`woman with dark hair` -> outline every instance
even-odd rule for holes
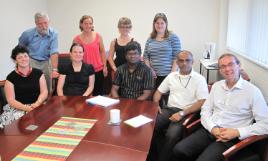
[[[91,95],[94,88],[94,83],[95,79],[94,72],[95,74],[94,69],[92,65],[84,63],[83,62],[84,49],[82,45],[77,43],[73,43],[70,49],[70,53],[71,63],[66,66],[60,71],[59,70],[60,74],[58,81],[57,89],[57,93],[59,96],[68,95],[76,95],[87,96]]]
[[[179,39],[175,34],[170,32],[168,29],[168,23],[166,15],[163,13],[157,13],[154,18],[153,23],[153,29],[149,39],[147,41],[145,45],[144,56],[144,60],[146,65],[150,67],[155,77],[156,75],[155,89],[159,88],[158,87],[164,79],[170,72],[175,71],[176,71],[177,67],[176,62],[176,55],[180,52],[181,48],[180,40]]]
[[[94,86],[93,94],[94,96],[103,94],[103,87],[104,77],[106,77],[108,73],[106,63],[106,57],[105,50],[102,38],[99,33],[95,32],[94,29],[93,23],[93,19],[92,17],[88,15],[84,15],[80,20],[79,25],[80,31],[81,29],[81,34],[77,35],[74,39],[73,42],[81,44],[84,48],[84,58],[83,56],[84,63],[88,64],[92,64],[96,73],[95,74],[95,78],[96,80]]]
[[[16,64],[16,69],[9,74],[6,79],[4,88],[8,104],[3,107],[4,112],[0,116],[0,127],[2,127],[9,124],[13,121],[19,118],[25,114],[25,113],[30,111],[41,105],[46,99],[48,94],[46,82],[44,75],[39,69],[31,68],[29,61],[29,53],[28,49],[23,46],[19,45],[12,50],[11,57]]]

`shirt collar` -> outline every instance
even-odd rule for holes
[[[191,74],[185,75],[181,75],[179,71],[176,72],[176,75],[179,77],[184,78],[188,78],[189,76],[193,77],[194,72],[193,68],[190,73]]]
[[[234,86],[230,89],[229,89],[227,85],[226,80],[225,80],[223,85],[222,83],[222,87],[226,90],[241,89],[243,89],[243,82],[245,81],[240,75],[239,79]]]
[[[42,37],[42,35],[38,33],[40,32],[37,31],[37,28],[35,28],[34,36],[37,36]],[[51,31],[49,27],[48,29],[48,33],[44,36],[48,36],[49,37],[51,33]]]

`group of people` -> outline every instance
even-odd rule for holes
[[[103,95],[103,88],[104,78],[108,75],[107,62],[108,62],[112,70],[112,77],[113,85],[110,94],[113,98],[122,97],[143,100],[151,99],[153,91],[158,87],[154,85],[154,77],[160,85],[159,80],[161,76],[161,82],[168,73],[175,70],[174,63],[176,54],[180,51],[180,41],[178,37],[167,29],[168,24],[166,15],[162,13],[156,14],[153,23],[153,30],[146,44],[144,58],[145,63],[141,62],[141,55],[142,53],[140,44],[130,36],[132,25],[131,20],[126,17],[120,18],[118,23],[119,37],[112,40],[107,61],[102,37],[99,33],[94,30],[93,17],[86,15],[82,16],[79,22],[79,26],[81,33],[75,36],[70,51],[70,64],[65,65],[64,67],[58,68],[58,34],[54,29],[49,26],[49,18],[47,14],[37,12],[34,17],[36,26],[23,32],[19,38],[18,44],[12,51],[12,58],[16,65],[16,69],[9,74],[6,79],[5,88],[8,104],[4,107],[4,111],[0,118],[1,121],[0,126],[6,125],[22,116],[26,112],[44,103],[52,89],[52,79],[57,78],[58,80],[56,90],[58,96],[71,95],[91,96]],[[37,83],[34,89],[30,88],[20,81],[26,79],[30,79],[30,75],[34,75],[35,82],[40,79],[40,83]],[[19,75],[15,80],[9,78],[12,73]],[[26,96],[32,98],[31,101],[20,98],[20,95]],[[41,95],[39,100],[32,95],[37,93]],[[33,80],[26,81],[30,85]],[[37,77],[36,71],[38,71],[40,77]],[[19,60],[24,62],[22,67]],[[35,91],[38,84],[39,91]],[[116,53],[116,59],[113,58]],[[165,65],[161,68],[161,64]]]
[[[169,97],[167,106],[163,108],[159,108],[159,114],[157,115],[155,127],[152,139],[151,146],[147,159],[149,161],[190,161],[194,160],[201,161],[221,161],[224,159],[222,153],[237,142],[250,136],[268,134],[268,108],[264,98],[260,90],[254,85],[242,78],[240,62],[236,56],[228,53],[221,55],[218,60],[219,70],[224,79],[215,83],[212,87],[209,95],[208,88],[205,78],[192,69],[193,61],[193,55],[188,51],[181,51],[177,56],[177,64],[180,70],[169,74],[160,85],[153,96],[153,101],[159,103],[160,97],[169,91]],[[198,111],[201,110],[201,121],[202,127],[197,130],[185,138],[183,138],[183,133],[185,128],[182,124],[187,115]]]
[[[240,63],[236,56],[231,54],[224,54],[218,59],[219,71],[225,79],[214,84],[209,95],[207,83],[204,77],[193,70],[192,66],[194,62],[193,55],[190,51],[182,50],[179,38],[173,33],[169,31],[167,17],[162,13],[157,13],[153,21],[153,30],[145,45],[144,54],[144,62],[141,61],[141,45],[129,34],[132,27],[131,19],[124,17],[120,18],[118,25],[120,35],[111,42],[109,51],[108,62],[112,70],[112,78],[113,84],[110,94],[115,98],[121,97],[142,100],[152,99],[159,104],[159,108],[149,154],[147,160],[167,161],[172,160],[196,160],[200,161],[213,160],[222,160],[222,151],[235,144],[238,140],[254,135],[268,134],[268,109],[261,91],[257,87],[241,78],[240,69]],[[19,44],[12,51],[11,57],[17,66],[6,78],[5,89],[8,104],[4,106],[4,111],[0,116],[0,127],[7,125],[45,102],[51,89],[51,78],[58,78],[57,91],[58,96],[70,95],[94,96],[103,94],[103,82],[108,73],[106,56],[102,38],[94,29],[92,16],[83,15],[79,22],[80,34],[74,37],[70,52],[71,62],[58,71],[58,36],[56,31],[49,26],[49,19],[47,15],[42,13],[35,13],[35,19],[36,27],[23,32],[19,39]],[[188,114],[200,111],[202,127],[187,137],[183,138],[184,127],[182,124]],[[167,104],[163,106],[160,99],[164,96],[168,96]]]

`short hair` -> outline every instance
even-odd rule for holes
[[[130,19],[126,17],[121,17],[118,22],[118,26],[117,27],[119,28],[123,25],[130,26],[128,27],[132,28],[132,23]]]
[[[224,53],[226,54],[221,55],[218,60],[218,65],[219,63],[219,61],[225,57],[233,57],[234,58],[236,63],[239,64],[240,64],[240,60],[233,54],[229,53]]]
[[[84,20],[88,19],[92,19],[91,20],[93,24],[93,17],[89,15],[83,15],[80,20],[79,23],[79,27],[81,31],[83,31],[83,27],[82,29],[81,25],[84,21]]]
[[[73,43],[70,48],[70,52],[72,52],[73,48],[76,46],[78,46],[82,48],[84,53],[84,49],[83,45],[82,45],[79,43]]]
[[[188,56],[189,54],[192,58],[193,60],[193,55],[190,51],[186,50],[182,50],[178,52],[176,56],[177,56],[177,59],[181,53],[188,53]]]
[[[125,50],[125,54],[127,54],[128,51],[134,50],[138,50],[140,56],[141,54],[141,48],[140,44],[136,41],[129,41],[131,42],[127,43]]]
[[[29,55],[29,51],[26,47],[21,45],[17,45],[12,51],[11,55],[11,59],[16,60],[17,55],[21,53],[27,53],[27,55]]]
[[[153,23],[153,29],[150,35],[151,38],[154,39],[156,38],[157,34],[157,32],[154,26],[157,20],[161,18],[166,24],[166,26],[164,38],[168,38],[168,37],[170,33],[170,31],[168,29],[168,21],[166,15],[163,13],[157,13],[154,18]]]
[[[34,16],[35,22],[39,21],[37,20],[41,18],[47,18],[45,19],[49,20],[49,18],[48,14],[41,12],[37,12]]]

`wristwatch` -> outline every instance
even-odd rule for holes
[[[182,117],[186,116],[185,115],[184,111],[179,111],[179,115]]]

